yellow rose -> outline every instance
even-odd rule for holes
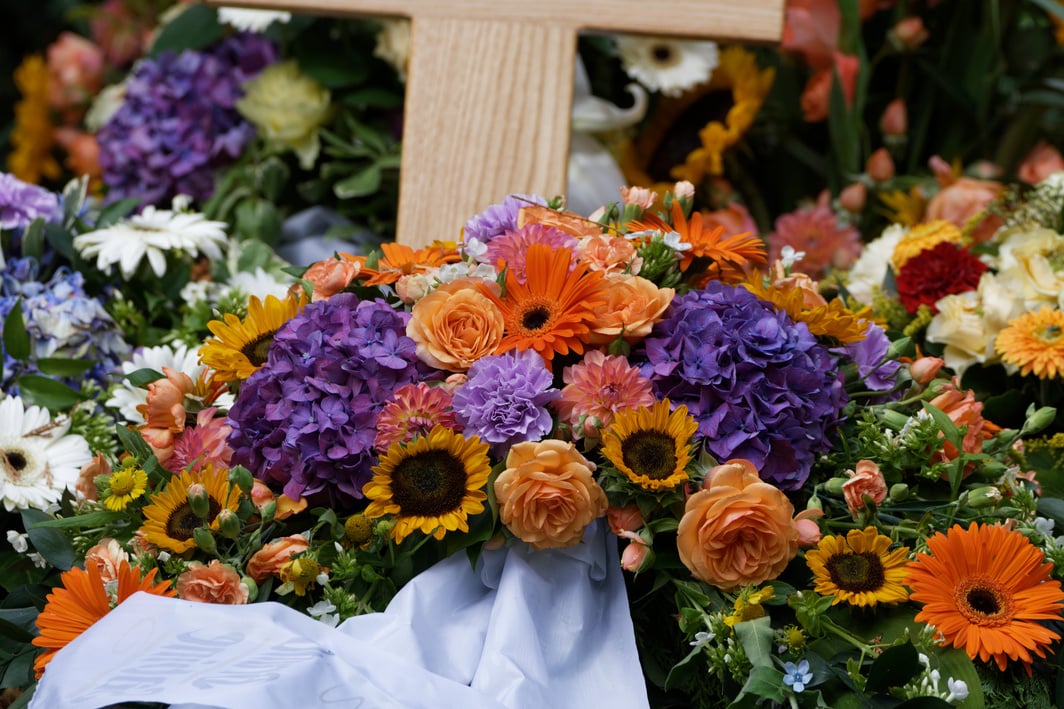
[[[1003,241],[1000,251],[1000,278],[1011,284],[1018,284],[1017,290],[1022,293],[1026,310],[1034,310],[1043,305],[1057,307],[1064,298],[1064,269],[1060,266],[1064,251],[1064,236],[1050,229],[1038,228],[1011,234]]]
[[[320,147],[318,131],[332,116],[330,92],[308,76],[301,73],[295,60],[270,65],[254,79],[244,84],[245,96],[236,102],[237,110],[254,125],[269,144],[278,147],[291,149],[297,154],[302,168],[310,169],[316,160]]]

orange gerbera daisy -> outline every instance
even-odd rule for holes
[[[1032,373],[1043,379],[1053,379],[1064,373],[1064,312],[1044,306],[1039,311],[1026,313],[1014,319],[997,335],[995,348],[1005,362],[1019,366],[1021,375],[1025,376]]]
[[[176,589],[170,589],[170,580],[154,583],[158,569],[154,568],[142,578],[140,569],[132,567],[125,560],[117,567],[117,586],[109,593],[102,579],[99,564],[89,564],[87,569],[74,567],[60,575],[62,586],[55,588],[47,597],[47,603],[35,621],[40,632],[31,643],[47,650],[36,658],[34,667],[38,680],[57,652],[74,640],[111,610],[139,590],[150,594],[171,597],[176,595]]]
[[[743,279],[751,266],[764,265],[767,261],[765,246],[760,238],[748,232],[725,236],[723,226],[710,227],[703,223],[703,215],[699,212],[693,212],[689,220],[684,215],[682,206],[677,199],[672,205],[672,226],[656,215],[645,215],[642,219],[628,224],[628,232],[643,231],[676,231],[680,236],[681,241],[691,245],[691,249],[682,253],[681,270],[687,272],[694,263],[696,271],[706,271],[700,281],[719,280],[728,283],[735,283]]]
[[[1060,582],[1049,578],[1054,565],[1044,562],[1044,554],[1019,532],[1008,530],[1002,526],[973,523],[967,530],[955,524],[947,534],[937,533],[927,541],[930,554],[918,553],[916,560],[908,564],[907,584],[913,591],[910,597],[924,605],[914,619],[935,627],[944,637],[944,642],[965,650],[970,658],[989,662],[992,658],[1003,672],[1009,659],[1023,662],[1029,673],[1032,654],[1044,658],[1047,646],[1060,636],[1036,620],[1061,620],[1061,608],[1064,598]]]
[[[522,285],[512,273],[507,273],[505,297],[500,299],[487,285],[480,284],[481,292],[495,303],[503,314],[505,332],[496,352],[500,354],[508,351],[533,349],[542,356],[549,369],[555,354],[582,353],[590,334],[590,324],[595,318],[594,308],[605,302],[602,290],[603,273],[589,270],[587,264],[579,263],[570,271],[572,257],[569,249],[556,249],[540,244],[534,244],[528,248],[526,260],[526,282]]]
[[[460,260],[461,256],[455,248],[440,243],[418,250],[404,244],[390,242],[381,244],[382,253],[378,260],[375,268],[367,268],[363,260],[358,277],[364,279],[367,286],[390,284],[399,280],[402,276],[418,273]]]

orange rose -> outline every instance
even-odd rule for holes
[[[675,292],[672,288],[658,288],[656,284],[642,277],[617,274],[603,280],[605,301],[593,309],[595,317],[591,324],[590,342],[595,345],[606,345],[620,337],[629,342],[634,342],[645,338],[670,305]]]
[[[842,484],[842,488],[845,501],[852,515],[857,518],[866,505],[864,498],[868,497],[877,505],[881,504],[886,498],[888,493],[887,485],[878,465],[870,460],[862,460],[857,463],[855,470],[847,470],[848,480]]]
[[[480,292],[469,279],[461,279],[443,285],[419,300],[412,310],[412,315],[407,327],[407,335],[415,341],[417,355],[424,362],[433,367],[454,372],[465,372],[478,359],[494,353],[502,339],[504,324],[502,313],[494,303]]]
[[[197,562],[191,562],[187,570],[176,579],[176,587],[179,597],[184,600],[205,603],[238,605],[248,603],[249,589],[247,585],[242,583],[240,575],[231,567],[215,559],[207,565]]]
[[[579,241],[578,252],[580,259],[587,263],[591,270],[603,271],[608,274],[613,273],[621,273],[627,271],[633,274],[637,274],[642,264],[642,259],[638,256],[634,245],[628,239],[604,234],[598,234]]]
[[[118,579],[118,569],[123,562],[129,563],[129,555],[115,539],[109,537],[105,537],[87,551],[85,555],[85,565],[87,569],[90,565],[95,564],[100,570],[101,578],[104,583]]]
[[[313,285],[312,300],[317,301],[325,299],[342,291],[356,278],[361,269],[360,263],[346,259],[330,258],[315,263],[308,268],[302,277]]]
[[[305,551],[310,547],[307,539],[301,535],[292,535],[271,542],[265,545],[249,559],[245,571],[257,583],[261,583],[271,576],[278,574],[282,566],[286,563],[295,555]]]
[[[502,522],[517,536],[537,549],[569,547],[579,542],[587,525],[605,513],[608,506],[606,495],[593,478],[594,464],[584,458],[572,443],[555,440],[518,443],[512,447],[506,461],[506,469],[497,477],[494,488]]]
[[[728,591],[747,584],[759,584],[777,577],[797,553],[799,532],[793,519],[793,506],[784,493],[772,485],[761,481],[755,468],[748,460],[734,459],[709,471],[702,490],[689,497],[677,531],[677,547],[681,561],[697,579]]]
[[[950,222],[963,230],[973,218],[978,220],[977,225],[971,232],[972,239],[978,243],[985,241],[1003,224],[1002,218],[996,215],[984,215],[980,217],[988,205],[1000,195],[1004,188],[1001,182],[961,177],[946,185],[929,201],[925,216],[926,221],[942,219]]]

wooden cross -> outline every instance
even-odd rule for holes
[[[782,31],[783,0],[208,0],[212,3],[323,15],[403,15],[411,17],[411,46],[405,104],[397,240],[416,247],[438,239],[455,241],[465,220],[512,192],[539,194],[548,197],[565,194],[577,35],[581,29],[680,37],[698,37],[755,42],[778,41]]]

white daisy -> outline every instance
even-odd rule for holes
[[[267,29],[273,22],[288,23],[291,19],[291,13],[286,11],[276,11],[223,7],[218,7],[218,19],[222,24],[226,24],[243,31],[261,32]]]
[[[82,436],[68,433],[70,424],[68,419],[52,420],[47,409],[36,406],[26,408],[21,398],[9,396],[0,401],[0,499],[8,511],[28,507],[42,509],[59,500],[64,490],[74,490],[81,467],[92,458],[87,442]]]
[[[618,36],[616,40],[617,50],[626,73],[649,89],[658,91],[667,96],[678,96],[684,91],[708,80],[719,63],[719,51],[716,43],[708,41],[689,41],[659,37]]]
[[[146,258],[155,274],[160,278],[166,274],[166,253],[174,251],[182,251],[194,257],[201,253],[213,259],[222,259],[222,247],[227,241],[224,222],[207,220],[202,214],[158,209],[149,205],[139,214],[134,215],[110,227],[76,236],[72,244],[84,258],[96,257],[96,267],[106,273],[115,263],[120,266],[122,277],[127,280],[133,276],[141,262]]]
[[[248,297],[255,296],[264,302],[267,296],[272,295],[280,300],[284,300],[287,296],[290,287],[296,282],[294,277],[284,274],[280,277],[276,274],[257,266],[254,272],[244,271],[237,271],[229,278],[228,289],[238,291]]]
[[[151,369],[161,373],[164,367],[187,374],[194,383],[202,381],[210,372],[209,368],[199,363],[197,351],[188,349],[186,345],[180,344],[176,346],[162,345],[140,349],[133,353],[132,360],[122,363],[121,367],[123,375],[128,375],[141,369]],[[147,389],[135,387],[124,378],[120,385],[113,389],[106,405],[117,410],[127,422],[136,425],[145,424],[144,416],[137,408],[147,403]],[[225,392],[212,402],[213,406],[226,410],[232,405],[234,398],[232,394]],[[185,408],[189,411],[196,411],[202,408],[202,401],[186,397]]]

